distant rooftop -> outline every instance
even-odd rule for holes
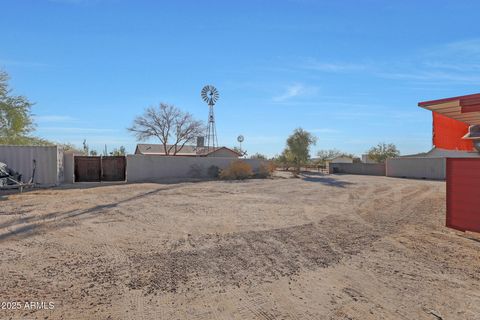
[[[175,155],[182,156],[206,156],[216,152],[220,150],[225,150],[233,153],[237,155],[237,156],[241,156],[241,154],[229,148],[225,147],[209,147],[211,148],[203,147],[199,147],[192,145],[185,145],[178,151]],[[165,147],[161,144],[137,144],[135,154],[154,155],[165,155]],[[169,155],[173,155],[175,153],[174,150],[175,147],[172,145],[166,145],[167,150],[170,149]]]

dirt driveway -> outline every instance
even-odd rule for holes
[[[480,242],[444,228],[445,183],[439,182],[349,175],[329,176],[310,175],[300,179],[253,180],[242,182],[211,182],[166,184],[134,184],[40,190],[4,197],[0,203],[0,301],[53,302],[52,310],[31,310],[23,306],[20,310],[0,310],[0,318],[79,319],[429,319],[480,319]]]

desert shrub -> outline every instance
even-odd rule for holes
[[[276,165],[271,161],[269,162],[262,162],[259,167],[258,171],[255,176],[258,178],[267,178],[271,176],[276,169]]]
[[[192,164],[190,167],[189,174],[191,177],[196,178],[200,178],[202,175],[202,167],[200,165],[196,164]]]
[[[274,173],[277,169],[277,167],[276,163],[272,162],[274,161],[269,161],[268,164],[268,166],[267,166],[270,173],[273,174],[273,171]]]
[[[266,156],[262,154],[257,152],[258,153],[256,153],[251,156],[250,155],[250,159],[266,160],[267,160],[267,157]]]
[[[218,166],[212,165],[207,169],[207,173],[209,177],[214,178],[218,178],[220,174],[220,168]]]
[[[251,166],[247,163],[243,161],[239,160],[234,160],[236,161],[231,162],[229,166],[226,168],[220,171],[220,173],[219,177],[224,180],[241,180],[246,179],[252,176],[252,170]]]

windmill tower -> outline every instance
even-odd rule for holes
[[[214,113],[214,106],[219,97],[218,90],[214,86],[210,85],[206,85],[201,92],[201,96],[204,101],[208,104],[209,108],[208,124],[206,136],[206,147],[208,151],[211,148],[215,149],[218,145]]]
[[[244,142],[244,137],[243,135],[239,135],[237,138],[238,143],[239,141],[240,147],[240,151],[242,151],[243,153],[242,144],[243,140]]]

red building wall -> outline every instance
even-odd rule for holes
[[[469,231],[480,232],[480,159],[476,158],[449,158],[447,161],[446,171],[447,179],[447,212],[446,223],[447,227],[453,228],[463,231]]]
[[[469,125],[454,119],[449,118],[436,112],[432,112],[433,118],[433,145],[438,148],[450,150],[461,150],[472,151],[474,150],[472,141],[461,139],[468,131]]]

